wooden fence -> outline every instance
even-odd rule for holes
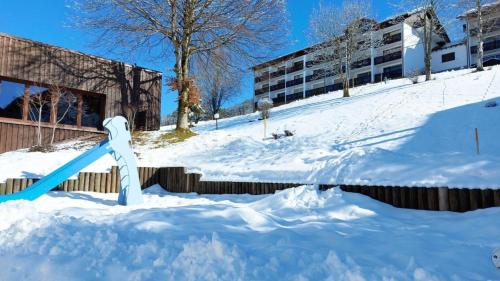
[[[343,191],[363,194],[379,201],[401,208],[462,212],[484,208],[500,206],[500,189],[460,189],[443,187],[437,188],[408,187],[368,186],[352,185],[339,185]],[[295,183],[247,182],[213,181],[201,181],[201,175],[196,173],[186,173],[185,167],[138,167],[141,188],[145,188],[158,183],[169,192],[184,193],[195,192],[199,194],[270,194],[276,191],[299,186],[304,184]],[[76,179],[67,180],[58,186],[56,190],[71,192],[78,191],[109,193],[117,193],[119,189],[119,171],[116,166],[108,173],[80,172]],[[0,195],[15,193],[24,189],[37,179],[19,179],[9,179],[4,183],[0,183]],[[326,190],[337,185],[319,185],[320,190]]]

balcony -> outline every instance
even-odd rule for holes
[[[292,66],[293,67],[287,68],[287,73],[292,73],[298,71],[303,70],[304,67],[303,62],[299,62],[301,63],[297,63]]]
[[[263,76],[265,75],[259,77],[255,77],[254,79],[254,82],[257,83],[268,80],[268,76],[267,75]]]
[[[364,75],[353,79],[353,86],[359,86],[367,84],[371,82],[371,76],[369,75]]]
[[[402,55],[402,53],[403,52],[400,51],[396,52],[381,56],[375,58],[375,65],[376,65],[392,61],[399,59],[401,59]]]
[[[255,96],[268,93],[268,89],[266,88],[264,89],[259,89],[255,90]]]
[[[306,91],[306,97],[308,97],[324,94],[326,89],[324,88],[326,87],[321,87],[319,88],[311,89]]]
[[[286,98],[288,103],[289,102],[296,100],[303,99],[303,92],[298,92],[300,93],[296,93],[289,95],[288,94]]]
[[[281,104],[285,103],[285,93],[281,93],[277,95],[277,97],[272,99],[273,103],[275,106]]]
[[[270,75],[271,78],[274,78],[285,75],[285,69],[281,69],[283,70],[279,70],[275,72],[272,72]]]
[[[397,33],[399,34],[387,35],[388,36],[384,35],[383,38],[383,43],[386,45],[401,41],[401,33]]]
[[[309,68],[313,66],[321,64],[324,61],[320,60],[310,60],[312,61],[307,61],[306,63],[306,67]]]
[[[329,77],[335,76],[335,74],[333,71],[317,70],[311,75],[306,76],[306,82],[308,82],[317,80]],[[343,68],[344,73],[345,72],[345,68]]]
[[[270,87],[270,91],[274,91],[279,90],[285,88],[285,83],[283,82],[281,83],[279,83],[275,85],[273,85]]]
[[[369,58],[366,59],[354,62],[351,64],[351,68],[354,69],[355,69],[371,65],[371,59]]]
[[[303,80],[304,80],[302,77],[297,79],[291,80],[286,82],[286,87],[290,87],[303,84]]]
[[[483,50],[484,52],[499,49],[500,47],[500,40],[496,39],[498,40],[491,41],[483,44]],[[473,46],[469,49],[471,49],[471,54],[476,54],[477,52],[477,46]]]

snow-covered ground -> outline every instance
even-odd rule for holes
[[[149,134],[151,142],[135,147],[139,157],[139,164],[145,166],[185,166],[193,171],[202,172],[205,179],[227,179],[251,181],[280,181],[306,183],[331,183],[469,187],[500,188],[500,106],[488,108],[484,106],[488,101],[496,100],[500,105],[500,66],[480,73],[474,73],[469,70],[454,71],[434,75],[434,80],[413,85],[408,78],[354,88],[351,98],[341,98],[342,92],[336,92],[295,102],[273,109],[269,124],[268,137],[264,139],[262,122],[258,120],[258,113],[221,120],[217,132],[214,122],[202,122],[194,129],[199,135],[179,144],[168,144],[160,148],[153,142],[158,135],[171,128]],[[84,150],[71,143],[55,153],[28,153],[21,151],[0,154],[0,182],[9,177],[30,176],[42,176],[73,158]],[[100,171],[108,169],[114,162],[109,156],[88,167],[86,171]],[[270,138],[270,132],[281,132],[285,129],[295,132],[295,136],[276,140]],[[474,128],[478,128],[481,154],[477,156],[474,139]]]
[[[499,208],[486,209],[462,214],[398,209],[370,199],[362,195],[342,192],[336,189],[319,193],[312,185],[285,190],[273,195],[263,196],[238,195],[206,196],[167,193],[156,185],[145,192],[145,205],[133,207],[116,206],[116,195],[110,194],[51,192],[33,202],[15,201],[0,204],[0,280],[120,280],[348,280],[353,281],[370,280],[500,280],[500,270],[494,267],[491,258],[493,249],[500,246]]]
[[[320,192],[312,185],[282,191],[270,196],[170,194],[157,185],[145,191],[145,204],[133,207],[117,206],[115,194],[75,193],[50,192],[33,202],[13,201],[0,204],[0,280],[348,280],[352,281],[369,280],[500,280],[500,270],[493,267],[491,257],[493,250],[500,247],[500,207],[464,213],[436,212],[398,209],[359,194],[345,193],[337,189]],[[500,106],[487,108],[486,102],[500,99],[500,66],[481,73],[472,73],[468,70],[438,74],[435,80],[414,85],[404,79],[360,87],[352,90],[352,98],[341,98],[338,92],[299,101],[272,110],[269,132],[293,131],[295,136],[279,139],[263,138],[263,126],[256,113],[220,121],[216,132],[214,122],[203,122],[194,129],[199,135],[182,143],[160,145],[154,141],[170,127],[148,134],[149,142],[134,146],[141,166],[185,166],[204,173],[204,179],[227,179],[285,181],[309,183],[374,183],[378,184],[500,187]],[[9,177],[41,177],[89,148],[86,143],[68,142],[52,153],[30,153],[24,150],[0,154],[0,182]],[[85,170],[90,171],[106,171],[115,161],[106,156]],[[475,155],[474,128],[479,130],[481,154]]]

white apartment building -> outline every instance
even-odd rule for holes
[[[500,63],[500,1],[484,6],[482,10],[483,28],[483,48],[484,52],[483,61],[484,66],[492,65]],[[467,67],[475,67],[477,63],[477,47],[478,43],[477,32],[477,12],[475,9],[467,12],[459,17],[461,19],[465,22],[464,27],[464,31],[466,34],[467,62]]]
[[[421,11],[417,11],[397,16],[378,23],[376,28],[371,31],[370,37],[375,42],[383,42],[361,52],[366,52],[366,56],[360,55],[355,56],[365,58],[351,63],[351,86],[356,86],[381,81],[387,78],[399,78],[424,70],[423,28],[419,20]],[[308,97],[325,93],[342,88],[342,83],[338,75],[325,74],[325,62],[318,62],[314,60],[318,53],[318,48],[310,47],[266,62],[253,67],[254,77],[254,100],[255,104],[261,97],[268,97],[277,105]],[[433,49],[438,49],[450,43],[448,35],[444,32],[433,31]]]

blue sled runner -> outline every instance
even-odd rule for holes
[[[23,190],[19,192],[12,194],[0,196],[0,203],[12,200],[34,200],[51,190],[63,182],[100,158],[108,153],[111,154],[118,164],[120,177],[120,189],[118,197],[118,203],[122,205],[128,205],[141,204],[143,201],[137,168],[134,155],[130,146],[131,136],[128,130],[127,120],[123,116],[118,116],[113,118],[109,118],[104,121],[103,125],[108,134],[108,139],[82,154]]]

